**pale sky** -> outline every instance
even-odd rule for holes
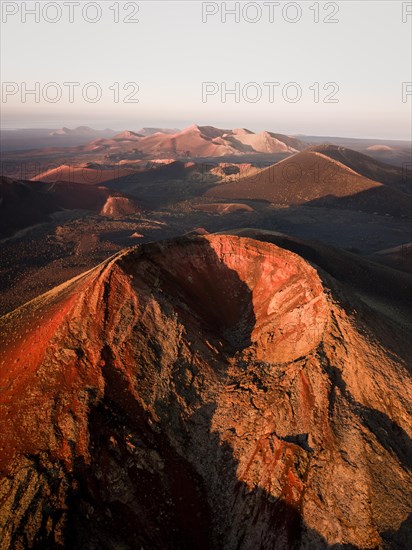
[[[246,127],[255,131],[264,129],[280,133],[397,139],[411,139],[412,86],[402,102],[402,82],[411,82],[411,54],[412,6],[410,2],[380,0],[327,2],[216,2],[184,1],[116,2],[112,0],[96,2],[39,2],[40,22],[28,14],[23,22],[23,7],[34,9],[35,2],[7,2],[2,0],[1,54],[3,91],[1,124],[4,128],[51,127],[87,125],[97,128],[134,129],[144,126],[184,127],[193,123],[229,128]],[[97,103],[89,103],[82,98],[82,87],[91,82],[96,82],[103,96]],[[23,82],[30,89],[34,88],[39,81],[40,98],[30,95],[22,102]],[[99,15],[94,4],[100,5],[101,19],[94,23],[87,22],[82,15],[84,4],[89,4],[85,15],[91,20]],[[222,102],[223,88],[240,90],[239,102],[231,94]],[[239,22],[230,14],[223,20],[224,5],[239,12]],[[43,90],[53,100],[59,88],[62,98],[52,104],[43,99]],[[64,82],[80,82],[73,90],[74,102],[69,102],[69,88]],[[209,82],[209,89],[216,93],[202,97],[203,82]],[[127,93],[138,99],[140,103],[124,103]],[[119,83],[119,102],[114,102],[115,82]],[[293,100],[298,92],[302,98],[296,102],[288,102],[281,93]],[[403,9],[411,12],[405,23],[401,19]],[[338,102],[324,103],[327,94]],[[61,21],[50,23],[60,14],[55,6],[60,7]],[[128,16],[139,21],[127,23],[123,19]],[[137,83],[139,92],[134,84],[123,90],[126,83]],[[257,102],[246,101],[254,99],[256,94],[262,94]],[[57,83],[58,88],[47,86],[51,81]],[[92,98],[96,88],[90,87],[89,92]],[[70,10],[74,13],[74,22],[70,22]],[[326,23],[328,17],[339,22]],[[313,101],[318,90],[319,102]],[[280,84],[267,86],[268,81]]]

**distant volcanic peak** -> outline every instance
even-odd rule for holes
[[[329,151],[345,150],[346,149],[342,146],[332,144],[325,142],[326,143],[315,144],[317,145],[312,145],[306,148],[306,151],[318,152]]]
[[[131,139],[135,139],[137,140],[145,136],[129,130],[126,130],[122,132],[112,137],[114,138],[111,139],[123,139],[127,140]]]
[[[93,132],[95,131],[91,128],[86,126],[80,126],[76,128],[75,127],[74,131],[81,132]]]
[[[137,133],[138,134],[146,137],[155,134],[175,134],[180,132],[181,130],[177,128],[167,128],[149,127],[145,127],[138,130]]]
[[[352,168],[359,172],[367,168],[370,170],[385,170],[386,172],[398,170],[397,168],[383,163],[368,155],[340,145],[336,145],[327,143],[321,144],[308,147],[304,152],[310,152],[319,153],[341,162],[347,167]],[[386,149],[386,145],[377,145],[366,148],[367,151],[387,151],[392,148]]]
[[[263,131],[258,133],[254,133],[247,130],[243,131],[236,130],[224,137],[230,141],[230,139],[235,146],[239,146],[240,143],[249,148],[250,152],[263,153],[293,153],[301,148],[298,140],[294,140],[279,134],[274,134],[267,131]]]
[[[264,131],[256,135],[265,140],[268,145],[268,148],[272,148],[275,151],[277,147],[281,150],[283,149],[290,152],[295,152],[298,150],[288,144],[288,143],[284,136],[278,135],[273,134],[267,131]]]
[[[374,144],[376,145],[372,145],[367,148],[368,151],[372,151],[379,152],[379,151],[383,152],[387,152],[394,151],[394,148],[390,146],[383,144]]]
[[[60,135],[64,135],[81,134],[85,135],[98,133],[97,131],[92,129],[92,128],[85,126],[80,126],[73,129],[68,128],[64,127],[51,133],[50,135],[56,135],[56,136]]]
[[[191,124],[191,125],[183,129],[179,132],[176,133],[179,134],[183,134],[196,132],[194,133],[201,133],[201,131],[200,126],[199,126],[196,124]]]
[[[219,137],[220,137],[224,134],[229,132],[229,130],[224,130],[216,128],[212,126],[202,126],[194,124],[186,128],[180,133],[197,133],[209,139],[213,139]]]
[[[231,133],[234,135],[246,135],[253,134],[255,133],[245,128],[234,128]]]
[[[210,188],[204,195],[230,199],[252,199],[268,200],[276,204],[301,204],[328,197],[346,197],[375,188],[381,188],[382,184],[361,175],[339,161],[318,152],[308,151],[303,151],[288,157],[279,162],[252,175],[248,175],[236,181],[230,182]]]
[[[240,128],[232,130],[194,124],[182,130],[169,130],[144,128],[138,133],[127,130],[113,137],[93,140],[83,146],[83,151],[101,152],[107,150],[113,153],[129,153],[135,149],[147,157],[151,156],[156,157],[162,154],[166,156],[173,154],[175,158],[202,157],[237,156],[247,153],[292,153],[303,148],[300,140],[266,132],[256,134],[245,128]]]
[[[51,131],[50,135],[65,135],[71,132],[70,128],[64,127],[60,129],[52,132]]]
[[[321,152],[315,151],[317,152],[308,153],[312,158],[317,157],[319,160],[319,166],[324,166],[328,165],[332,169],[333,166],[335,166],[337,171],[344,173],[345,172],[352,175],[362,178],[362,176],[354,170],[346,165],[342,162],[338,160],[333,159],[327,155]],[[306,152],[303,152],[293,158],[299,159],[303,162],[310,157],[306,155]],[[380,185],[378,182],[372,182],[371,180],[371,184]],[[365,180],[368,178],[364,178]]]
[[[310,147],[305,151],[314,152],[318,152],[330,158],[340,162],[365,177],[391,187],[399,191],[408,193],[409,191],[405,181],[405,178],[401,167],[388,164],[376,159],[376,153],[380,152],[373,147],[367,149],[368,155],[342,146],[327,144],[321,144],[319,145]],[[375,153],[375,158],[369,155]],[[376,146],[380,148],[381,144]]]

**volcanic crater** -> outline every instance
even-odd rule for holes
[[[383,318],[372,321],[368,308],[345,293],[333,278],[321,279],[315,268],[297,255],[268,243],[229,235],[205,235],[138,246],[120,253],[93,269],[0,318],[1,412],[0,548],[165,549],[200,548],[228,549],[355,548],[408,547],[408,505],[412,497],[410,412],[407,395],[411,388],[405,341],[398,329]]]

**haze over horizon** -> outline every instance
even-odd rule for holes
[[[405,139],[392,137],[363,135],[339,134],[332,132],[325,134],[304,133],[300,132],[292,133],[288,133],[278,128],[271,128],[247,126],[242,124],[234,125],[230,128],[217,124],[204,123],[202,124],[194,122],[185,123],[178,126],[174,124],[169,124],[160,122],[156,123],[148,123],[134,124],[123,127],[113,127],[108,125],[80,123],[68,124],[61,123],[52,127],[46,124],[29,127],[25,126],[17,127],[4,127],[0,125],[0,132],[16,131],[23,130],[56,130],[66,128],[70,130],[74,130],[80,127],[86,127],[96,131],[111,130],[115,134],[125,131],[137,132],[141,128],[156,128],[182,130],[193,125],[201,126],[209,126],[223,129],[244,128],[255,133],[266,132],[264,131],[297,137],[331,138],[338,138],[359,140],[384,141],[386,142],[393,141],[412,143],[412,137],[406,138]]]
[[[325,134],[320,134],[297,132],[289,133],[285,132],[280,128],[272,128],[258,127],[251,125],[247,126],[243,124],[239,124],[228,127],[217,124],[190,122],[185,122],[178,126],[172,122],[163,122],[151,123],[150,121],[144,122],[144,121],[139,124],[128,124],[127,126],[119,127],[102,124],[75,123],[71,124],[60,123],[53,126],[45,124],[28,127],[23,125],[22,126],[6,127],[0,125],[0,132],[27,130],[56,130],[66,128],[70,130],[75,130],[80,127],[86,128],[99,131],[106,130],[110,130],[117,134],[124,131],[138,132],[140,128],[155,128],[181,131],[191,126],[210,126],[216,128],[231,130],[235,128],[244,128],[255,133],[265,132],[269,132],[298,137],[331,138],[335,138],[383,141],[404,141],[408,143],[412,143],[412,135],[407,138],[397,138],[393,137],[362,135],[340,134],[332,132]]]
[[[320,17],[328,16],[337,23],[314,22],[314,14],[304,2],[300,19],[293,24],[281,17],[283,2],[274,11],[274,21],[270,22],[266,12],[253,24],[241,16],[238,23],[229,13],[224,22],[220,3],[208,3],[211,12],[218,6],[218,12],[204,15],[201,2],[140,2],[136,24],[115,23],[107,3],[102,3],[102,18],[93,25],[79,17],[72,24],[64,15],[55,25],[28,15],[25,23],[21,24],[21,14],[9,15],[2,25],[2,44],[13,44],[13,56],[2,54],[2,82],[18,84],[2,104],[2,128],[54,128],[86,125],[95,128],[133,129],[140,126],[183,128],[195,123],[223,128],[247,127],[253,131],[268,130],[285,134],[411,140],[410,109],[412,97],[408,94],[402,102],[402,83],[412,81],[409,23],[402,24],[402,1],[365,2],[336,2],[339,10],[334,16],[322,1]],[[101,101],[89,103],[79,94],[71,104],[65,82],[85,83],[96,82],[102,91]],[[30,91],[37,81],[42,92],[49,82],[57,83],[63,95],[59,101],[52,103],[28,95],[22,103],[23,82]],[[131,93],[139,103],[114,102],[115,83],[119,83],[120,98]],[[285,100],[283,90],[293,98],[295,90],[291,84],[296,82],[303,96],[296,103]],[[270,102],[268,82],[280,83],[273,87],[274,99]],[[245,99],[255,95],[255,90],[263,96],[256,102]],[[122,89],[128,83],[137,83],[138,88]],[[70,48],[57,47],[64,41],[70,41]],[[296,17],[292,7],[287,13],[290,20]],[[209,83],[209,95],[203,95],[205,83]],[[239,83],[238,95],[229,93]],[[328,95],[337,103],[323,102]],[[253,19],[254,13],[251,7],[247,16]],[[318,92],[321,100],[313,101]],[[313,86],[319,82],[318,91]]]

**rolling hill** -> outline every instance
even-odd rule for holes
[[[160,131],[150,132],[145,135],[128,131],[123,132],[109,139],[99,139],[92,141],[79,149],[79,151],[112,154],[129,153],[134,151],[148,157],[170,156],[177,159],[192,157],[196,158],[213,157],[239,156],[244,154],[293,153],[306,147],[299,139],[284,135],[268,132],[254,133],[245,129],[236,129],[232,130],[220,129],[210,126],[203,126],[193,125],[174,133]]]
[[[16,231],[25,227],[46,221],[52,213],[59,209],[53,197],[34,187],[28,182],[23,182],[4,177],[0,177],[0,237],[8,236],[12,234]]]
[[[134,170],[119,166],[110,166],[94,163],[88,163],[80,165],[68,165],[64,164],[41,173],[32,178],[32,181],[40,181],[48,183],[61,182],[78,183],[92,186],[95,185],[100,185],[108,181],[112,181],[121,178],[126,177],[134,173]]]
[[[340,162],[318,152],[310,151],[303,151],[260,171],[252,176],[239,179],[239,181],[221,184],[213,187],[206,192],[205,196],[233,200],[237,199],[266,200],[277,205],[284,206],[304,204],[317,205],[326,205],[331,207],[355,209],[399,216],[407,216],[411,214],[411,197],[397,190],[361,175]]]
[[[308,148],[308,151],[318,152],[335,160],[347,166],[358,173],[368,178],[373,180],[395,188],[403,192],[412,193],[412,186],[407,181],[405,170],[397,166],[393,166],[375,159],[363,153],[340,146],[326,144],[324,145],[319,145]]]
[[[0,177],[0,237],[7,237],[19,230],[32,225],[49,221],[52,213],[64,210],[89,210],[104,216],[119,217],[137,213],[141,211],[135,199],[117,191],[113,191],[103,186],[82,184],[60,181],[52,183],[33,181],[21,181]]]

